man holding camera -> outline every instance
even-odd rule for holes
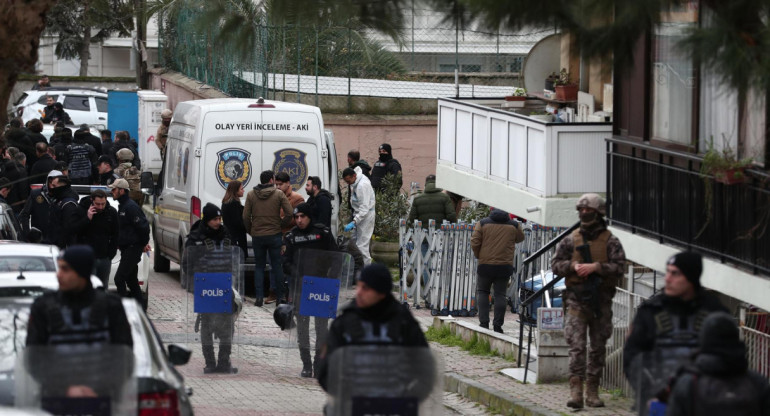
[[[617,283],[624,273],[626,260],[623,248],[619,240],[607,228],[604,218],[606,211],[605,201],[598,194],[583,194],[576,205],[581,226],[557,245],[556,254],[552,261],[552,270],[555,275],[564,277],[567,289],[563,297],[565,308],[565,336],[569,345],[569,367],[570,399],[566,406],[578,409],[584,407],[583,382],[586,388],[585,404],[590,407],[601,407],[605,405],[598,395],[598,388],[606,357],[606,343],[612,333],[612,301]]]

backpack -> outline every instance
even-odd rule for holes
[[[141,190],[141,172],[136,167],[132,166],[128,163],[124,163],[117,169],[115,171],[118,175],[127,181],[129,185],[129,197],[141,206],[141,200],[143,203],[143,194]],[[128,168],[124,165],[129,165]]]
[[[66,147],[67,158],[69,169],[69,177],[73,179],[83,179],[90,178],[92,173],[92,166],[89,145],[74,143]]]

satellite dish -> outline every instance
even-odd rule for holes
[[[535,92],[540,93],[544,90],[546,77],[553,72],[559,73],[560,70],[561,46],[560,34],[554,34],[541,39],[530,51],[525,60],[523,67],[524,86],[528,92]]]

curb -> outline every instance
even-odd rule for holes
[[[456,393],[470,400],[491,408],[500,413],[505,415],[524,416],[560,416],[560,413],[554,412],[527,400],[519,399],[515,398],[509,394],[500,391],[468,378],[452,372],[449,372],[444,374],[444,390],[452,393]]]

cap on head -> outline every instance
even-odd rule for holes
[[[90,280],[91,273],[93,268],[94,258],[94,251],[90,246],[84,245],[75,245],[67,248],[59,254],[59,259],[65,262],[82,278]]]
[[[381,150],[385,150],[388,154],[392,154],[392,149],[391,145],[387,143],[384,143],[380,145],[379,149]]]
[[[161,118],[165,119],[169,119],[172,118],[173,114],[173,112],[169,109],[164,109],[161,113]]]
[[[700,352],[705,353],[710,353],[719,355],[728,354],[736,348],[744,348],[744,344],[740,340],[739,330],[733,317],[725,312],[715,312],[710,314],[706,317],[701,325],[699,336]]]
[[[202,219],[205,223],[217,217],[221,217],[221,212],[220,208],[216,205],[212,203],[207,203],[202,210]]]
[[[54,170],[50,171],[47,177],[48,180],[64,176],[64,175],[61,171],[57,170]]]
[[[97,166],[103,163],[108,163],[106,164],[112,165],[112,161],[109,156],[105,155],[103,155],[99,157],[97,161]]]
[[[596,210],[602,216],[606,215],[606,202],[602,197],[597,194],[593,193],[586,193],[581,196],[578,201],[576,207],[577,211],[581,208],[592,208]]]
[[[120,162],[129,162],[133,161],[134,157],[134,154],[130,149],[126,148],[121,148],[116,154],[117,157]]]
[[[121,189],[130,190],[130,188],[129,184],[126,179],[122,178],[119,178],[114,181],[110,186],[109,184],[109,188],[114,189]]]
[[[293,212],[295,216],[296,214],[301,213],[310,218],[312,218],[312,210],[310,205],[306,203],[301,203],[295,207]]]
[[[373,263],[361,269],[359,280],[363,282],[368,286],[377,292],[383,294],[391,293],[393,283],[391,274],[387,267],[379,263]]]
[[[703,266],[702,263],[702,257],[700,254],[693,252],[680,252],[669,258],[667,264],[670,265],[676,266],[686,278],[689,281],[694,285],[696,289],[701,288],[700,280]]]
[[[80,125],[78,131],[89,131],[90,129],[90,128],[87,123],[86,125],[85,123]]]

